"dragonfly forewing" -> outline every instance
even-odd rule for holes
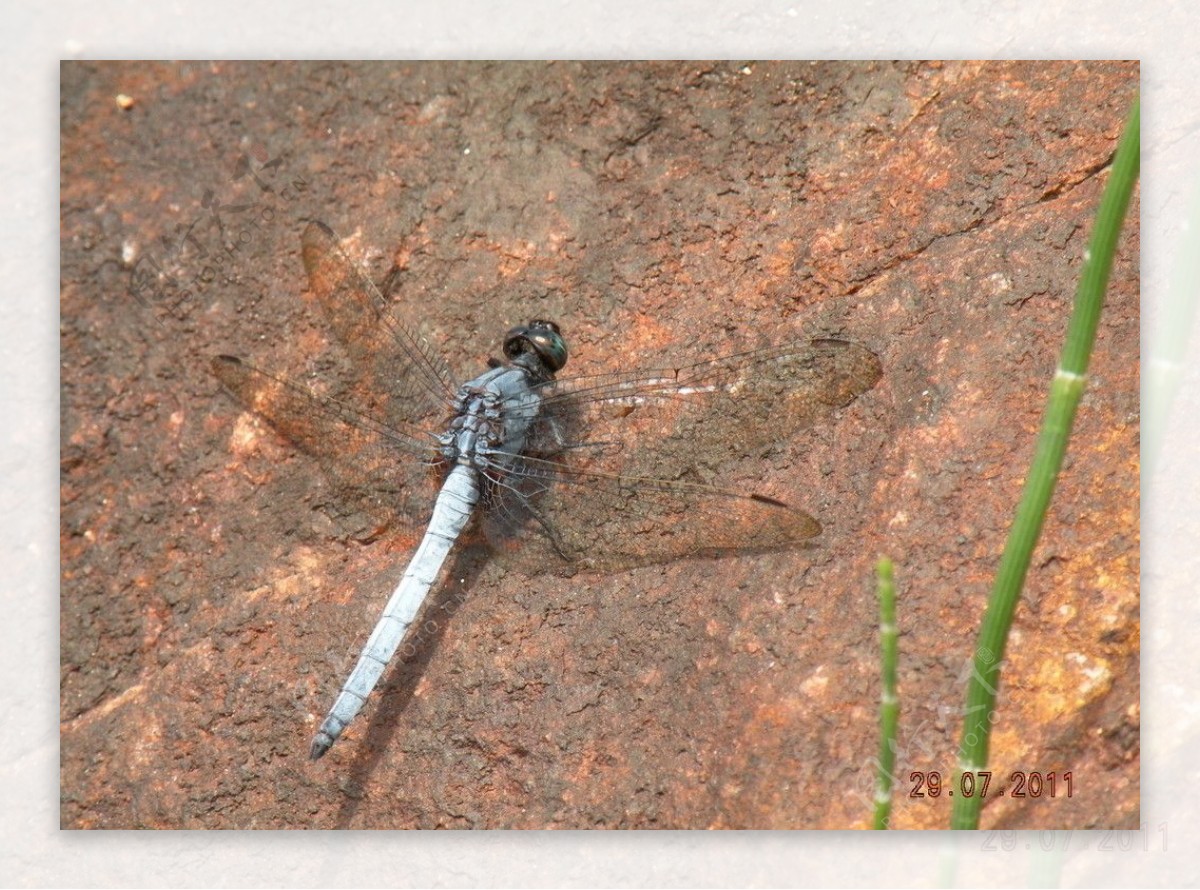
[[[833,339],[818,339],[733,355],[678,368],[573,378],[548,385],[542,409],[546,419],[536,447],[554,451],[553,438],[570,443],[623,443],[620,448],[566,449],[563,457],[569,462],[614,454],[621,463],[591,468],[666,479],[789,443],[794,436],[871,389],[883,375],[879,357],[859,344]]]
[[[442,421],[453,403],[455,383],[445,362],[420,335],[397,319],[378,289],[343,252],[333,232],[322,223],[310,221],[302,236],[302,254],[312,294],[316,297],[334,334],[352,362],[353,390],[357,402],[377,412],[380,418],[394,424]]]

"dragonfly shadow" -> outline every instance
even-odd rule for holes
[[[385,675],[374,719],[367,723],[367,729],[350,762],[344,787],[346,794],[344,806],[336,821],[336,828],[350,828],[363,797],[362,791],[384,755],[390,749],[397,730],[408,725],[401,719],[441,640],[468,592],[474,591],[484,569],[489,565],[492,555],[485,544],[480,542],[467,545],[455,552],[442,582],[436,586],[418,617],[418,622],[397,659]]]

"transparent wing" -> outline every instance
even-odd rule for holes
[[[578,442],[600,442],[618,446],[624,465],[636,474],[666,478],[781,446],[794,435],[854,400],[877,383],[883,372],[877,355],[859,344],[833,339],[814,340],[742,353],[677,368],[591,376],[554,381],[543,388],[544,399],[532,449],[548,455]],[[654,447],[656,442],[669,443],[670,447]]]
[[[427,514],[432,503],[431,484],[436,481],[432,466],[441,458],[432,435],[410,425],[388,425],[373,419],[348,404],[320,396],[303,385],[265,372],[231,356],[216,356],[211,366],[218,379],[245,407],[266,419],[278,432],[322,463],[339,500],[364,507],[381,522],[401,521],[413,523]]]
[[[839,340],[823,339],[734,355],[679,368],[575,378],[549,384],[525,454],[504,473],[494,472],[485,495],[490,509],[484,531],[507,552],[517,534],[531,539],[530,557],[609,567],[665,561],[688,555],[779,549],[793,546],[819,533],[820,523],[805,513],[766,496],[721,489],[722,466],[789,445],[795,435],[873,387],[883,373],[877,356],[863,346]]]
[[[321,306],[333,332],[351,360],[350,373],[342,375],[350,387],[346,397],[391,425],[422,424],[443,419],[454,398],[455,385],[445,361],[417,334],[395,317],[377,288],[342,251],[332,230],[321,222],[310,221],[302,235],[302,254],[311,289]]]
[[[812,516],[766,496],[737,494],[706,485],[583,471],[556,462],[521,457],[515,471],[491,483],[487,496],[490,508],[484,515],[484,532],[492,543],[511,563],[531,572],[550,570],[565,563],[587,568],[617,569],[695,556],[718,556],[733,553],[763,552],[793,547],[820,533],[821,526]]]

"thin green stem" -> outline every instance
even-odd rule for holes
[[[1103,195],[1089,247],[1085,255],[1075,302],[1059,367],[1054,377],[1036,451],[1006,547],[1003,552],[974,657],[974,669],[968,685],[951,824],[952,829],[977,829],[983,797],[979,794],[963,794],[962,774],[987,768],[990,734],[1006,643],[1030,561],[1043,524],[1067,446],[1074,417],[1085,386],[1087,369],[1119,235],[1138,174],[1140,159],[1140,105],[1135,101],[1115,156],[1109,181]],[[982,788],[982,778],[976,774],[973,787]]]
[[[892,562],[885,557],[879,560],[876,570],[880,615],[881,661],[882,684],[880,718],[881,736],[875,799],[874,829],[889,828],[896,747],[895,742],[899,712],[899,702],[897,691],[898,631],[896,620],[895,593]]]

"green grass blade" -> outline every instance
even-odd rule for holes
[[[974,657],[974,669],[968,685],[964,723],[954,790],[960,789],[962,772],[983,770],[987,766],[991,725],[1007,638],[1032,555],[1042,527],[1065,452],[1077,407],[1085,387],[1086,374],[1119,234],[1138,175],[1140,160],[1140,104],[1135,101],[1117,150],[1097,216],[1091,242],[1085,255],[1075,302],[1059,367],[1055,374],[1035,454],[1006,547],[1002,555]],[[955,794],[950,826],[955,829],[977,829],[982,797]]]
[[[880,718],[881,736],[875,798],[874,829],[885,829],[889,827],[896,746],[895,742],[899,712],[899,702],[897,691],[898,629],[896,622],[895,593],[892,562],[885,557],[879,560],[876,570],[878,596],[880,604],[880,623],[882,682]]]

